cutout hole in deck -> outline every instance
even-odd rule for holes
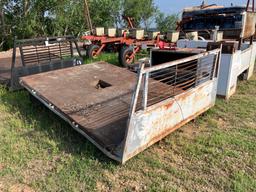
[[[104,89],[108,87],[111,87],[112,85],[102,80],[99,80],[96,86],[96,89]]]

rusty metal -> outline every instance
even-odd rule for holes
[[[11,90],[17,90],[22,88],[19,84],[19,79],[20,77],[38,73],[46,72],[46,71],[69,67],[82,64],[81,54],[78,47],[76,40],[73,36],[65,36],[61,37],[52,37],[32,39],[16,40],[14,42],[14,49],[7,52],[0,53],[0,57],[2,57],[0,61],[0,79],[1,83],[5,83],[9,86]],[[74,55],[74,49],[77,51],[78,55],[76,58]]]
[[[256,1],[252,0],[252,6],[250,10],[250,6],[251,0],[247,0],[247,4],[246,9],[247,12],[252,11],[250,12],[255,12],[255,2]]]
[[[186,33],[193,31],[198,31],[200,36],[202,36],[207,39],[211,31],[214,31],[215,26],[219,26],[219,31],[223,31],[223,35],[224,39],[234,39],[236,40],[249,38],[255,34],[255,16],[254,0],[253,0],[252,7],[250,7],[250,0],[248,0],[247,7],[239,6],[241,7],[220,7],[208,9],[184,9],[182,17],[182,21],[178,25],[179,30]]]
[[[129,120],[125,138],[124,155],[122,159],[122,163],[126,161],[162,138],[168,134],[207,109],[214,105],[216,94],[217,79],[210,74],[215,72],[219,61],[215,63],[221,50],[214,50],[216,51],[203,55],[201,55],[195,63],[195,67],[191,67],[192,64],[187,62],[194,62],[196,58],[193,56],[183,59],[177,60],[177,66],[172,62],[164,64],[161,64],[156,67],[141,69],[140,74],[146,74],[150,72],[149,76],[139,75],[135,93],[133,97]],[[151,92],[157,98],[155,103],[148,103],[147,107],[140,108],[141,103],[135,98],[139,98],[138,93],[140,89],[143,76],[144,77],[148,77],[150,82],[155,83],[156,80],[160,86],[165,87],[165,94],[159,90],[159,85],[148,86],[148,90],[142,90],[148,93],[149,102],[152,97]],[[189,80],[184,76],[184,71],[188,74],[191,72],[196,73],[193,86],[188,87],[178,86]],[[167,76],[173,79],[172,83],[166,82],[166,78],[163,82],[161,80]],[[208,72],[207,78],[203,81],[199,82],[206,77],[200,73]],[[158,77],[151,73],[155,73],[158,72]],[[207,69],[205,67],[209,65],[212,66]],[[145,105],[145,101],[141,104]],[[203,63],[202,60],[206,60]],[[186,61],[183,63],[180,61]],[[179,73],[181,70],[183,73]],[[187,75],[192,79],[191,76]],[[161,75],[159,80],[159,75]],[[137,108],[138,110],[133,110]]]
[[[176,45],[181,48],[187,47],[192,48],[206,48],[208,51],[216,48],[222,45],[222,51],[218,86],[217,94],[223,98],[227,99],[235,93],[237,85],[238,78],[241,79],[248,79],[252,76],[255,63],[256,51],[256,45],[253,41],[253,39],[255,32],[256,17],[254,1],[247,0],[247,6],[219,8],[206,10],[196,9],[198,10],[185,10],[183,13],[182,30],[186,32],[191,30],[200,31],[202,30],[209,31],[213,30],[216,25],[218,25],[219,30],[224,32],[224,37],[223,41],[215,42],[211,39],[194,41],[188,40],[179,40]]]
[[[250,38],[250,37],[254,36],[255,32],[256,16],[255,12],[246,12],[243,19],[243,26],[241,34],[241,38],[244,39]]]
[[[221,62],[219,70],[219,80],[217,94],[222,98],[229,99],[236,91],[238,79],[242,79],[238,77],[240,77],[247,80],[251,78],[253,74],[253,70],[255,65],[256,49],[256,42],[249,42],[241,43],[239,50],[238,41],[218,42],[213,42],[209,40],[205,41],[192,41],[180,40],[177,42],[177,46],[183,48],[181,47],[198,48],[196,47],[204,48],[208,50],[214,49],[222,45],[223,49],[221,57]]]
[[[43,99],[44,103],[48,106],[54,106],[54,109],[58,110],[72,124],[78,125],[81,130],[93,140],[100,145],[101,149],[115,151],[116,147],[120,144],[124,136],[130,104],[131,97],[136,79],[136,74],[125,69],[114,66],[103,62],[65,69],[21,78],[23,87],[24,85],[33,95]],[[97,86],[100,80],[104,81],[111,85],[110,87],[98,89]]]
[[[129,17],[124,15],[122,15],[123,19],[127,22],[128,26],[128,28],[135,28],[134,19],[133,17]]]
[[[150,144],[154,143],[164,135],[177,128],[197,115],[203,112],[214,104],[216,94],[215,90],[216,78],[215,74],[219,50],[215,50],[204,54],[200,54],[196,57],[189,54],[184,54],[183,57],[176,61],[176,67],[174,62],[162,64],[155,63],[151,66],[147,66],[142,64],[138,73],[131,72],[126,69],[117,67],[103,62],[96,63],[89,65],[85,65],[23,77],[21,79],[21,83],[30,93],[71,125],[76,130],[83,135],[100,149],[104,153],[111,158],[123,163]],[[141,133],[148,142],[136,143],[132,143],[134,138],[133,131],[138,131],[142,128],[145,131],[149,129],[155,134],[145,134]],[[133,127],[137,123],[145,123],[145,120],[140,121],[136,119],[145,115],[150,123],[142,127]],[[162,130],[158,130],[159,126],[157,123],[160,119],[167,122],[172,121],[167,127],[163,125]],[[157,113],[157,122],[152,122],[154,118],[155,113]],[[162,113],[158,109],[163,109]],[[176,103],[179,102],[180,106]]]
[[[207,45],[207,49],[208,51],[211,50],[218,48],[222,45],[222,53],[225,54],[231,54],[235,53],[238,49],[238,42],[208,42]]]

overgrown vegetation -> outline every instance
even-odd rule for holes
[[[84,0],[64,0],[60,1],[56,0],[49,0],[45,1],[39,0],[1,0],[0,5],[0,51],[8,49],[11,47],[14,36],[20,39],[44,36],[49,36],[72,35],[78,36],[87,31],[87,27],[84,14]],[[162,20],[156,20],[161,13],[158,9],[153,0],[88,0],[92,21],[94,27],[100,26],[107,27],[122,27],[128,25],[122,20],[122,15],[130,16],[134,17],[135,21],[136,27],[141,27],[150,28],[155,21],[160,29],[163,24]],[[174,17],[170,17],[170,19],[177,19]],[[170,24],[170,28],[174,27]]]
[[[217,191],[254,192],[256,187],[256,103],[256,76],[249,82],[240,82],[237,93],[228,101],[218,99],[216,106],[194,121],[179,129],[161,141],[127,162],[124,166],[119,165],[106,157],[93,145],[47,109],[31,102],[26,91],[10,93],[4,87],[0,87],[0,191],[124,191]],[[115,62],[115,55],[104,54],[101,58],[109,62]]]
[[[157,29],[158,29],[163,33],[165,33],[171,30],[171,29],[175,29],[177,25],[178,18],[178,14],[168,15],[167,15],[163,13],[159,12],[156,17]]]

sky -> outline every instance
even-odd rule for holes
[[[180,13],[182,12],[183,8],[192,6],[196,6],[201,5],[201,4],[203,0],[155,0],[156,5],[160,8],[161,11],[167,14]],[[208,0],[208,4],[215,4],[219,5],[230,6],[232,2],[233,4],[234,5],[245,5],[247,2],[247,0]]]

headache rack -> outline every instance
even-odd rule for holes
[[[14,40],[14,46],[13,50],[11,63],[6,63],[7,67],[7,71],[10,73],[9,78],[7,83],[10,87],[10,90],[17,90],[22,88],[19,83],[19,78],[25,76],[59,69],[64,68],[70,67],[83,64],[82,58],[77,42],[76,38],[72,36],[63,36],[61,37],[51,37],[31,39],[18,40]],[[1,72],[1,65],[0,70]]]

